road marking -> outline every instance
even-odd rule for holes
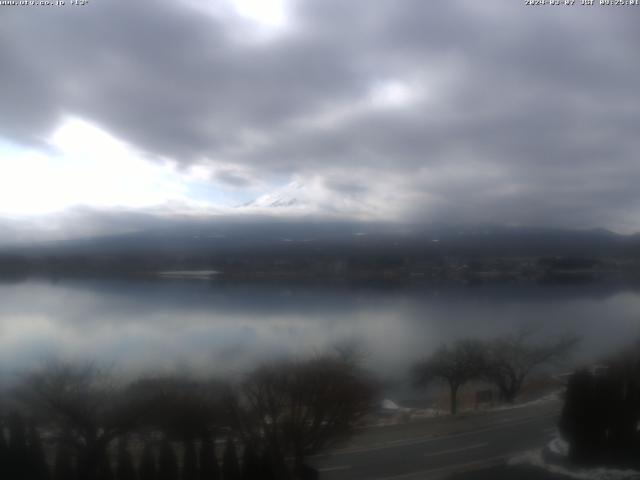
[[[474,468],[496,465],[505,461],[507,457],[514,454],[507,454],[470,462],[464,464],[452,465],[425,470],[418,471],[399,475],[375,478],[378,480],[398,480],[409,479],[413,477],[421,479],[427,478],[434,480],[441,477],[433,477],[434,474],[448,474],[460,471],[465,471]],[[429,478],[425,476],[429,474]]]
[[[506,424],[502,424],[466,432],[437,436],[432,435],[428,436],[418,437],[408,440],[387,442],[370,447],[366,447],[338,450],[325,454],[315,455],[308,458],[313,458],[322,457],[322,458],[359,453],[389,449],[428,443],[471,435],[508,428],[528,423],[532,421],[539,420],[550,417],[557,416],[557,413],[538,416],[526,417],[519,421]]]
[[[320,473],[336,471],[352,469],[352,466],[334,466],[336,467],[331,467],[321,468],[317,469]]]
[[[468,450],[475,449],[487,446],[489,444],[487,443],[480,443],[482,444],[477,444],[469,446],[457,448],[455,449],[450,449],[432,453],[425,454],[424,456],[426,457],[430,457],[449,454],[454,453],[456,453]]]

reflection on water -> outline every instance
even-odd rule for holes
[[[444,342],[466,336],[488,337],[512,331],[520,326],[534,326],[545,336],[578,331],[584,338],[578,355],[584,360],[616,348],[640,334],[640,295],[634,291],[594,285],[546,287],[536,285],[426,288],[334,287],[275,285],[229,285],[192,281],[146,281],[80,280],[52,282],[31,280],[22,283],[0,284],[0,361],[4,369],[23,369],[52,356],[77,359],[92,359],[134,372],[151,369],[202,368],[222,374],[236,374],[272,356],[297,355],[323,350],[343,341],[357,341],[365,349],[368,365],[384,377],[404,373],[409,364]]]

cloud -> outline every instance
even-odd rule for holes
[[[233,169],[219,169],[214,175],[215,180],[227,185],[240,188],[243,187],[248,187],[254,184],[254,180],[241,172],[234,171]]]
[[[494,222],[579,227],[603,226],[626,232],[640,230],[640,200],[635,189],[640,179],[638,125],[640,106],[636,80],[640,75],[640,60],[632,51],[640,39],[634,8],[581,7],[528,8],[517,2],[490,0],[473,5],[464,0],[282,1],[272,19],[262,16],[271,33],[249,37],[250,23],[260,19],[258,9],[222,8],[205,15],[186,0],[123,1],[97,1],[84,8],[3,8],[4,25],[0,32],[2,83],[0,90],[0,137],[48,155],[46,140],[70,115],[96,125],[158,165],[168,159],[186,171],[198,165],[214,183],[266,195],[277,195],[283,179],[306,184],[306,202],[349,216],[388,217],[422,221]]]

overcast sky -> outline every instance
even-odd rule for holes
[[[76,7],[68,0],[66,6],[0,6],[0,216],[7,235],[65,217],[65,231],[80,232],[93,228],[90,217],[202,215],[237,215],[259,213],[279,215],[325,215],[366,220],[537,225],[583,228],[605,227],[621,232],[640,232],[640,58],[638,54],[640,7],[526,6],[519,0],[95,0]]]

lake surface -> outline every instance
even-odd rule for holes
[[[469,335],[484,338],[514,331],[523,326],[535,327],[542,337],[571,332],[582,334],[583,340],[575,361],[588,361],[626,344],[640,335],[640,293],[631,289],[594,284],[575,286],[541,286],[537,285],[407,288],[221,284],[207,281],[59,280],[30,280],[17,283],[0,283],[0,367],[4,373],[30,368],[54,358],[97,361],[128,372],[171,371],[187,368],[227,375],[236,375],[269,358],[320,352],[340,343],[355,341],[361,345],[368,366],[382,376],[397,378],[405,375],[409,364],[446,342]]]

